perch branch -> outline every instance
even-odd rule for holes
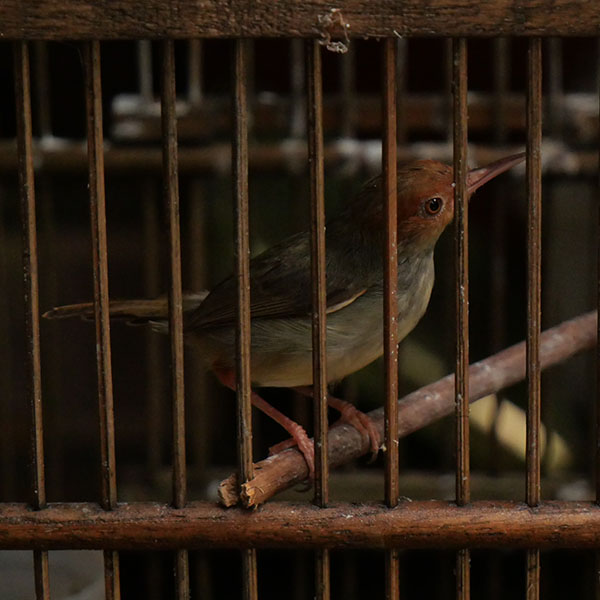
[[[292,448],[267,458],[255,465],[255,477],[242,486],[241,498],[237,493],[236,476],[232,475],[220,483],[219,494],[222,505],[232,506],[240,502],[247,507],[256,507],[278,493],[306,479],[308,471],[301,453]],[[403,437],[451,413],[454,408],[454,375],[449,375],[412,393],[399,400],[399,436]],[[525,376],[525,342],[521,342],[470,366],[470,401],[472,402],[523,380]],[[544,332],[541,339],[541,364],[543,369],[561,362],[575,354],[595,345],[597,316],[595,310],[565,322]],[[351,425],[339,425],[329,432],[329,463],[331,468],[335,468],[369,452],[369,443]],[[383,438],[383,408],[379,408],[368,413]]]

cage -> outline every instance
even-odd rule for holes
[[[15,597],[206,598],[459,596],[598,597],[596,551],[600,540],[596,495],[597,451],[595,313],[585,313],[597,304],[599,15],[592,3],[524,6],[498,2],[479,10],[446,2],[312,4],[171,3],[121,1],[101,6],[90,2],[25,5],[8,0],[0,8],[0,171],[0,314],[1,451],[0,456],[0,590]],[[414,331],[397,346],[392,299],[381,312],[387,328],[385,358],[335,384],[334,393],[372,415],[386,448],[368,465],[369,443],[347,424],[328,430],[326,355],[325,221],[341,211],[365,181],[383,169],[386,198],[395,198],[397,159],[437,159],[454,167],[456,219],[439,241],[435,256],[436,281],[427,311]],[[250,409],[249,258],[303,230],[312,234],[312,317],[315,353],[315,403],[287,389],[260,389],[263,398],[304,426],[315,439],[315,486],[302,486],[307,464],[294,448],[267,459],[269,448],[286,438],[282,428]],[[210,289],[234,271],[238,281],[238,393],[225,389],[202,364],[196,348],[183,348],[184,292]],[[155,298],[168,293],[172,336],[109,320],[109,299]],[[527,162],[484,186],[467,205],[466,170],[526,149]],[[40,319],[52,307],[95,299],[95,323]],[[394,298],[396,232],[386,228],[386,298]]]

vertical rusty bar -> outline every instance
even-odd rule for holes
[[[173,440],[173,505],[177,508],[183,508],[187,500],[184,381],[183,310],[182,289],[178,173],[177,128],[175,106],[176,98],[174,44],[173,40],[164,40],[162,44],[161,79],[161,104],[163,159],[163,191],[169,231],[169,294],[168,301],[171,367],[171,385]],[[189,580],[188,551],[179,549],[176,554],[175,569],[177,598],[183,599],[189,598]]]
[[[530,38],[528,50],[527,119],[527,158],[526,167],[528,206],[527,238],[528,261],[527,342],[526,362],[528,393],[527,428],[527,445],[526,458],[527,466],[526,489],[526,500],[529,506],[535,506],[541,501],[540,470],[541,451],[540,447],[541,375],[539,354],[540,348],[541,314],[541,151],[542,127],[542,51],[540,38]],[[527,600],[539,599],[540,589],[540,550],[532,549],[527,552]]]
[[[116,508],[117,499],[115,445],[109,313],[107,241],[106,226],[104,172],[100,49],[98,40],[84,43],[85,86],[87,122],[88,158],[93,267],[94,277],[94,311],[95,315],[98,392],[100,423],[101,457],[102,505],[107,511]],[[104,551],[106,596],[110,600],[120,598],[119,567],[118,553],[111,551]]]
[[[600,345],[598,343],[596,353],[596,399],[595,406],[596,416],[595,430],[596,443],[595,466],[595,479],[596,503],[600,505]],[[598,314],[600,314],[600,131],[597,141],[598,145],[597,202],[596,211],[597,209],[597,300]],[[595,596],[596,600],[600,600],[600,551],[596,550],[594,560],[594,582]],[[598,116],[600,124],[600,36],[596,44],[596,83],[597,85],[596,94],[599,101],[599,112]],[[598,321],[597,337],[600,341],[600,318]]]
[[[308,156],[310,168],[311,224],[312,321],[313,355],[313,389],[315,408],[315,503],[319,506],[325,506],[328,501],[327,422],[326,328],[326,290],[325,227],[323,148],[321,50],[319,43],[310,39],[307,43],[307,90]]]
[[[600,505],[600,344],[598,344],[596,358],[596,441],[595,474],[596,503]],[[597,248],[597,304],[600,312],[600,132],[599,130],[598,141],[598,170],[597,177],[598,199],[597,207],[598,215]],[[599,102],[599,112],[598,116],[600,124],[600,36],[597,41],[596,73],[597,83],[597,88],[596,92]],[[600,552],[598,552],[596,557],[597,571],[600,572]],[[597,598],[600,598],[600,577],[597,577]],[[600,318],[598,321],[598,338],[600,341]]]
[[[468,201],[466,184],[467,166],[467,50],[466,38],[456,38],[452,44],[453,134],[455,226],[456,302],[456,373],[455,378],[456,414],[456,501],[459,506],[469,504],[470,500],[469,413],[469,382],[468,378],[469,360],[469,292],[468,263]],[[467,600],[470,596],[470,554],[468,549],[460,549],[457,554],[456,581],[458,598]]]
[[[311,221],[311,260],[312,308],[313,380],[315,463],[314,501],[317,506],[325,507],[329,500],[328,435],[327,407],[326,338],[326,270],[325,237],[324,174],[322,104],[321,48],[317,40],[309,40],[306,44],[308,155],[310,171]],[[330,598],[330,584],[329,551],[325,549],[316,551],[315,568],[315,585],[317,598],[324,600]]]
[[[183,360],[183,310],[180,239],[177,128],[175,109],[175,70],[173,40],[163,42],[162,51],[162,90],[161,107],[163,138],[163,189],[169,226],[169,317],[170,329],[172,381],[174,457],[173,464],[173,504],[178,508],[183,507],[187,500],[187,491],[185,455],[184,369]]]
[[[398,235],[397,174],[396,111],[396,44],[394,38],[388,38],[383,43],[383,92],[382,96],[383,136],[382,161],[385,234],[383,263],[384,281],[383,306],[383,351],[385,374],[385,416],[384,425],[385,447],[385,504],[391,508],[397,506],[399,497],[398,468],[399,459],[398,448]],[[387,550],[385,557],[386,587],[386,598],[392,600],[400,597],[399,553],[397,549]]]
[[[250,363],[250,268],[248,168],[248,71],[249,49],[248,40],[238,38],[234,44],[233,90],[234,89],[233,115],[235,131],[232,152],[234,187],[235,225],[235,274],[237,282],[236,351],[237,431],[239,480],[240,484],[253,478],[254,471],[252,445],[251,386]],[[257,558],[255,549],[244,549],[242,553],[245,600],[253,600],[257,598]]]
[[[383,89],[382,100],[383,130],[382,165],[384,204],[384,218],[386,225],[384,245],[384,335],[385,403],[384,433],[385,445],[385,503],[390,508],[397,506],[399,499],[399,473],[398,416],[397,404],[398,396],[398,290],[397,189],[397,163],[396,82],[396,44],[394,38],[388,38],[383,43]],[[391,600],[399,598],[399,552],[395,548],[386,552],[386,599]]]
[[[15,96],[17,124],[18,163],[23,243],[23,266],[25,313],[25,328],[27,348],[27,392],[32,413],[31,431],[33,478],[32,476],[33,508],[38,511],[46,506],[46,496],[43,433],[43,418],[41,384],[38,266],[34,172],[33,166],[29,49],[26,42],[15,42],[14,47]],[[36,598],[46,600],[50,598],[48,555],[46,551],[35,550],[34,555],[34,571]]]
[[[398,344],[397,315],[398,246],[397,241],[397,171],[396,118],[396,93],[395,84],[396,56],[395,39],[385,39],[383,47],[384,55],[383,65],[384,73],[384,86],[382,111],[384,116],[383,157],[382,163],[384,194],[384,210],[386,226],[384,253],[384,344],[386,397],[385,410],[386,481],[385,486],[385,499],[388,506],[393,507],[397,505],[399,493],[398,470],[397,406],[398,392],[398,377],[397,348]]]
[[[248,152],[247,68],[248,49],[247,40],[235,40],[234,90],[234,110],[235,136],[232,155],[234,182],[235,226],[235,272],[238,283],[238,304],[236,326],[236,379],[238,406],[238,451],[240,475],[240,482],[252,479],[254,470],[252,452],[251,415],[250,340],[250,283],[249,260],[250,255],[249,238]]]

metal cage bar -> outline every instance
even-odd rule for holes
[[[469,313],[468,240],[468,199],[466,182],[467,168],[467,44],[464,38],[453,39],[452,48],[453,132],[455,225],[456,303],[456,369],[455,384],[456,406],[455,410],[456,426],[456,501],[459,506],[466,506],[470,501],[469,401]],[[470,554],[468,549],[462,549],[458,551],[456,573],[457,597],[465,600],[470,598]]]
[[[31,409],[32,474],[32,504],[35,511],[46,507],[46,489],[45,474],[40,347],[38,267],[35,192],[32,143],[32,126],[29,49],[27,42],[15,42],[13,49],[15,80],[15,98],[17,121],[17,129],[19,188],[23,241],[23,268],[25,311],[25,332],[27,343],[27,374],[28,396]],[[49,600],[50,596],[48,553],[43,550],[35,550],[34,555],[34,572],[36,596],[37,600]]]
[[[540,470],[541,460],[540,437],[541,389],[540,341],[541,329],[541,159],[542,121],[542,43],[541,38],[530,38],[528,47],[527,108],[527,155],[526,168],[528,207],[527,232],[528,264],[527,331],[527,375],[528,393],[526,461],[527,465],[526,488],[526,500],[529,506],[537,506],[541,500]],[[527,600],[538,600],[540,592],[540,556],[539,549],[532,549],[527,551]]]
[[[94,234],[95,285],[98,289],[95,293],[95,307],[99,350],[98,359],[99,391],[101,418],[101,443],[106,466],[103,470],[103,508],[117,514],[116,467],[114,459],[114,418],[112,406],[112,386],[110,372],[110,341],[108,325],[108,300],[106,252],[106,226],[104,212],[104,192],[100,76],[100,51],[98,42],[86,43],[86,99],[88,103],[88,111],[90,170],[90,190],[92,209],[92,227]],[[529,393],[527,456],[527,506],[539,508],[541,514],[547,507],[541,503],[540,478],[540,450],[538,442],[540,423],[540,374],[539,351],[540,326],[541,190],[541,55],[542,51],[540,38],[532,38],[529,42],[528,64],[529,70],[527,104],[527,148],[528,152],[527,173],[529,205],[528,222],[528,272],[529,288],[528,305],[527,366]],[[454,158],[456,189],[457,235],[456,239],[458,274],[457,343],[457,368],[456,372],[457,408],[457,504],[462,505],[469,504],[469,449],[468,406],[467,401],[469,394],[468,369],[468,238],[466,202],[466,145],[467,139],[466,116],[466,42],[464,38],[454,40],[452,53],[454,74]],[[248,190],[247,185],[248,151],[247,146],[248,118],[246,104],[246,97],[248,90],[244,41],[236,41],[235,69],[236,111],[236,140],[233,159],[236,187],[236,216],[238,228],[236,234],[239,292],[239,318],[237,331],[240,342],[237,353],[239,423],[246,423],[249,427],[239,426],[239,431],[243,431],[246,437],[240,435],[240,476],[240,483],[252,476],[252,434],[250,414],[249,338],[250,334],[249,307],[249,287]],[[165,134],[164,141],[165,172],[167,176],[166,193],[169,213],[172,273],[179,268],[179,287],[171,281],[170,290],[170,311],[175,307],[175,312],[170,312],[172,340],[176,337],[178,327],[180,340],[172,346],[178,346],[181,350],[173,351],[175,378],[180,377],[180,388],[174,381],[173,388],[174,398],[179,396],[180,402],[174,400],[174,508],[180,508],[186,506],[185,477],[185,434],[183,422],[183,368],[180,259],[179,252],[179,224],[177,184],[177,140],[175,122],[175,95],[173,53],[173,41],[164,42],[164,47],[170,54],[170,66],[163,65],[163,118],[166,111],[170,111],[170,133]],[[309,117],[309,135],[312,134],[314,147],[319,148],[318,137],[321,137],[320,150],[310,153],[312,169],[321,169],[320,182],[321,193],[313,193],[311,230],[313,235],[313,254],[318,257],[313,266],[313,300],[317,310],[313,310],[315,350],[315,375],[314,379],[316,410],[315,424],[317,449],[321,454],[317,461],[317,484],[316,503],[323,507],[327,502],[327,488],[326,401],[327,397],[325,364],[324,249],[324,235],[320,246],[320,235],[324,226],[324,217],[322,204],[323,168],[322,129],[314,125]],[[398,490],[397,471],[397,454],[395,470],[389,466],[392,461],[390,454],[395,446],[390,440],[390,431],[395,432],[397,423],[389,424],[390,416],[396,419],[397,378],[395,384],[393,408],[389,407],[392,385],[388,363],[386,387],[387,392],[386,411],[386,424],[389,430],[386,435],[386,504],[393,507],[397,501]],[[384,100],[384,113],[387,107],[386,119],[388,139],[384,143],[384,171],[385,195],[389,203],[395,196],[391,182],[394,178],[396,146],[393,142],[394,161],[390,160],[391,145],[389,134],[391,124],[389,77],[395,70],[386,61],[385,70],[388,86]],[[536,547],[540,546],[551,547],[556,541],[551,541],[557,530],[547,523],[540,529],[520,523],[520,532],[527,531],[527,541],[511,537],[512,547]],[[528,550],[528,575],[527,598],[538,598],[540,571],[539,550]],[[118,598],[119,577],[118,554],[112,550],[105,550],[107,568],[107,596]],[[244,550],[246,598],[256,597],[256,550]],[[469,552],[460,550],[458,562],[458,588],[460,597],[468,597],[469,579]],[[321,537],[317,543],[312,539],[307,543],[323,549],[317,571],[329,577],[328,548],[336,543],[343,544],[340,538],[335,543],[329,538]],[[320,84],[320,71],[314,66],[306,72],[309,79],[308,93],[313,95],[314,102],[309,99],[308,110],[317,109],[316,122],[321,101],[317,99],[316,73]],[[387,347],[393,344],[393,312],[390,308],[393,304],[394,291],[388,287],[386,291],[386,325],[391,328],[385,338]],[[29,143],[26,171],[31,180],[31,206],[27,206],[27,211],[36,210],[33,201],[33,162],[31,158],[31,117],[29,108],[29,132],[24,134]],[[178,563],[179,574],[186,572],[184,577],[177,576],[181,597],[187,597],[189,584],[179,585],[181,581],[187,581],[187,552],[182,550],[177,557],[185,557],[185,562]],[[490,506],[481,511],[482,506],[475,504],[471,514],[490,519],[494,518],[495,511],[502,511],[502,506]],[[458,537],[447,543],[452,547],[462,547],[462,542],[469,541],[476,546],[487,535],[479,529],[479,538]],[[583,544],[596,544],[598,540],[591,540],[581,528],[572,539]],[[566,514],[566,520],[557,520],[561,527],[579,523],[580,515]],[[300,516],[309,516],[308,512],[299,512],[298,519],[294,518],[287,522],[306,534],[308,529],[302,530],[303,525]],[[186,532],[183,538],[166,543],[178,548],[187,546],[191,539]],[[246,531],[242,542],[248,547],[253,546],[256,540],[266,540],[258,535],[254,538]],[[99,523],[98,528],[94,525],[90,528],[83,530],[82,539],[102,530],[106,523]],[[587,527],[591,527],[595,519],[594,508],[585,507]],[[365,545],[364,530],[350,534],[359,546]],[[509,524],[508,513],[514,518],[517,511],[505,506],[507,511],[502,517],[503,526]],[[390,578],[391,569],[388,569],[388,597],[395,597],[389,590],[398,581],[397,577]],[[392,38],[385,41],[385,60],[390,61],[389,47],[394,45]],[[390,257],[389,249],[394,247],[392,226],[388,232],[388,261]],[[386,538],[386,548],[390,548],[399,543],[399,537]],[[394,561],[397,569],[397,550],[391,550],[386,559]],[[488,530],[499,534],[502,528],[498,521]],[[311,183],[319,187],[319,174],[311,175]],[[44,560],[44,551],[37,549],[36,561]],[[308,47],[319,53],[317,42],[309,42]],[[386,347],[386,356],[389,361],[395,351]],[[424,506],[415,506],[418,510],[421,518],[425,516]],[[139,505],[143,509],[148,509],[143,518],[150,518],[150,507]],[[20,147],[18,155],[20,161],[27,153]],[[391,225],[396,220],[387,212],[387,220]],[[401,525],[393,534],[398,537],[400,531],[407,531]],[[278,543],[271,536],[265,544]],[[286,538],[291,547],[297,540]],[[522,505],[520,510],[528,514],[532,514]],[[28,248],[36,248],[29,238]],[[244,522],[241,517],[236,522],[237,527]],[[321,591],[320,596],[324,598],[330,594]],[[387,281],[396,281],[389,273]],[[39,336],[38,332],[38,367],[39,371]],[[138,542],[128,538],[128,542],[134,545]],[[445,514],[438,522],[451,517]],[[572,505],[561,505],[560,510],[565,509]],[[35,216],[33,222],[33,235],[35,235]],[[41,435],[41,403],[39,418]],[[471,510],[470,506],[463,506],[464,511]],[[394,267],[387,264],[387,273]],[[201,518],[206,518],[210,511],[206,511]],[[113,514],[106,518],[112,523]],[[317,525],[311,524],[308,528],[313,527],[316,532]],[[62,516],[69,515],[67,507]],[[82,543],[73,539],[70,544]],[[370,537],[374,546],[379,543]],[[232,511],[234,520],[239,517]],[[35,435],[39,433],[34,423]],[[34,509],[41,507],[34,502]],[[468,521],[462,520],[464,528]],[[175,241],[177,250],[172,249]],[[41,453],[43,469],[43,448]],[[327,514],[333,520],[335,515]],[[175,268],[174,259],[179,264]],[[180,477],[183,471],[183,483]],[[121,542],[115,542],[118,548]],[[17,81],[17,86],[24,84]],[[236,538],[238,544],[241,538]]]
[[[545,501],[533,510],[525,502],[475,501],[464,507],[446,501],[408,501],[392,511],[381,503],[360,504],[338,503],[319,509],[309,504],[270,502],[250,514],[243,508],[224,509],[213,502],[191,502],[186,506],[185,513],[170,506],[153,502],[137,502],[106,512],[93,503],[56,503],[41,511],[33,511],[25,504],[6,503],[0,506],[0,544],[3,549],[62,548],[98,549],[110,544],[111,548],[135,550],[145,549],[162,550],[178,548],[364,548],[435,548],[439,549],[476,548],[540,548],[593,549],[600,547],[600,509],[595,502]]]
[[[170,40],[162,43],[161,79],[162,83],[161,107],[163,146],[163,190],[168,218],[169,260],[169,288],[168,301],[171,373],[172,422],[173,432],[173,504],[175,508],[183,508],[187,501],[184,376],[183,311],[181,261],[178,171],[177,136],[177,125],[175,109],[176,94],[175,77],[174,42]],[[187,551],[179,550],[176,555],[176,565],[175,570],[177,597],[181,599],[189,598],[189,564]]]
[[[131,0],[119,0],[99,8],[95,0],[64,0],[59,7],[42,3],[24,3],[14,0],[9,0],[0,4],[0,37],[4,39],[85,39],[217,37],[228,38],[233,36],[262,37],[281,37],[285,36],[314,37],[316,30],[326,32],[326,27],[315,18],[329,15],[329,5],[322,0],[313,4],[297,0],[286,3],[286,9],[279,12],[276,19],[262,3],[248,6],[235,2],[230,10],[224,10],[221,0],[207,0],[199,4],[176,0],[147,0],[142,7]],[[351,26],[351,33],[357,37],[383,38],[395,34],[402,36],[467,36],[488,37],[500,35],[515,35],[596,36],[600,25],[600,17],[594,2],[572,2],[568,0],[555,0],[551,12],[544,3],[527,5],[527,11],[521,5],[505,0],[495,3],[493,12],[466,10],[464,5],[453,0],[432,0],[426,4],[419,0],[406,0],[400,5],[383,0],[373,0],[367,4],[360,0],[346,0],[340,13]]]
[[[315,462],[314,503],[320,507],[325,507],[329,501],[328,428],[327,352],[326,339],[326,304],[327,299],[326,276],[325,220],[323,141],[321,45],[316,41],[310,40],[306,44],[307,108],[307,122],[308,156],[310,172],[311,238],[312,328],[313,365],[314,438]],[[316,597],[322,600],[327,600],[330,596],[330,563],[328,549],[317,550],[315,558],[315,583]]]
[[[234,188],[235,222],[235,274],[237,281],[236,354],[237,433],[239,481],[240,485],[252,478],[254,473],[252,446],[251,382],[250,369],[250,268],[248,169],[248,100],[247,93],[249,49],[247,39],[237,39],[234,45],[233,87],[234,91],[234,135],[232,157]],[[244,599],[249,600],[257,599],[257,558],[255,549],[250,548],[242,551],[244,590]]]
[[[383,57],[383,77],[382,112],[383,116],[382,179],[385,228],[384,249],[384,300],[383,304],[384,316],[384,348],[385,392],[384,418],[385,458],[385,504],[390,508],[397,507],[399,499],[399,456],[398,433],[398,265],[397,155],[396,90],[396,44],[394,38],[388,38],[382,43]],[[386,554],[385,560],[386,576],[386,598],[393,600],[399,598],[399,550],[391,549]]]
[[[94,275],[94,310],[96,334],[96,349],[99,411],[100,421],[102,507],[107,511],[113,510],[117,504],[115,441],[109,313],[108,274],[103,145],[100,45],[98,41],[84,43],[83,51],[85,70],[85,88],[87,123],[88,158],[93,269]],[[118,600],[120,596],[119,559],[117,552],[109,550],[104,550],[106,595],[107,600]]]
[[[595,417],[595,457],[594,455],[595,496],[596,504],[600,505],[600,344],[596,345],[596,378]],[[597,314],[600,314],[600,131],[597,140],[598,162],[599,167],[596,175],[597,191],[596,209],[597,211],[597,228],[596,241],[597,247],[596,251],[597,255],[596,289],[597,299],[596,297]],[[600,125],[600,36],[597,40],[596,51],[596,76],[597,88],[596,93],[599,103],[598,121]],[[595,575],[595,596],[596,600],[600,600],[600,578],[598,575],[600,572],[600,550],[596,550],[594,559]],[[598,319],[596,326],[596,339],[600,341],[600,319]]]
[[[326,271],[325,248],[325,214],[324,191],[322,101],[321,46],[315,41],[308,41],[307,46],[307,94],[308,151],[310,171],[311,223],[312,323],[313,349],[313,392],[315,407],[315,504],[322,507],[329,502],[327,448],[327,410],[326,329]]]

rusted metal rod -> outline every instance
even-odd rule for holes
[[[469,292],[468,201],[466,180],[468,168],[467,159],[468,128],[467,121],[467,42],[465,38],[454,38],[452,42],[453,143],[455,228],[455,299],[456,321],[455,404],[456,502],[461,506],[470,502],[470,441],[469,418]],[[468,600],[470,596],[470,551],[464,547],[458,551],[456,561],[456,595],[459,600]]]
[[[315,443],[314,447],[315,461],[314,501],[316,506],[325,507],[329,501],[328,435],[328,412],[326,314],[327,301],[326,268],[324,174],[323,147],[321,47],[317,40],[308,40],[306,44],[307,130],[310,179],[310,208],[312,308],[313,416]],[[315,556],[315,599],[320,600],[330,600],[330,558],[328,549],[318,549]]]
[[[286,36],[309,37],[328,34],[327,18],[332,4],[322,1],[308,3],[298,0],[288,3],[274,14],[271,3],[233,3],[225,5],[220,0],[205,0],[201,3],[187,2],[165,5],[164,0],[146,0],[142,5],[132,0],[118,0],[98,6],[95,0],[65,0],[58,5],[41,2],[21,2],[17,0],[6,0],[0,4],[0,37],[4,39],[70,39],[179,38],[281,37]],[[521,4],[508,0],[497,0],[491,10],[467,10],[464,3],[453,0],[405,0],[401,3],[378,0],[346,0],[340,13],[343,25],[356,37],[382,38],[396,33],[401,36],[478,36],[519,35],[596,36],[600,27],[600,16],[595,2],[573,2],[569,0],[554,0],[551,11],[545,2]]]
[[[16,104],[19,172],[19,193],[21,204],[21,215],[23,242],[23,269],[25,312],[25,334],[27,342],[27,393],[31,407],[32,483],[32,504],[35,509],[42,509],[46,503],[45,467],[43,435],[42,386],[40,350],[38,263],[35,188],[32,145],[32,123],[29,50],[27,42],[19,42],[14,45],[15,98]],[[36,596],[37,600],[49,600],[50,592],[48,554],[44,551],[35,551],[34,556],[34,573]]]
[[[405,436],[451,413],[454,407],[454,375],[449,375],[410,394],[399,401],[399,437]],[[295,449],[290,449],[259,462],[255,479],[245,485],[244,495],[252,506],[257,506],[279,492],[305,480],[308,471],[302,455]],[[471,402],[523,380],[525,376],[525,343],[521,342],[471,366],[469,371]],[[594,310],[541,333],[541,368],[545,369],[595,345],[597,320]],[[369,452],[369,445],[352,426],[341,425],[329,431],[329,464],[333,469]],[[227,506],[235,505],[239,499],[236,492],[235,476],[232,475],[221,483],[219,490],[221,502]],[[369,413],[379,431],[383,436],[383,409],[379,408]]]
[[[177,141],[175,70],[174,42],[169,40],[162,43],[161,82],[161,116],[163,140],[163,194],[168,223],[169,257],[169,289],[168,302],[171,372],[171,389],[173,448],[173,470],[172,474],[173,504],[176,508],[183,508],[187,500],[187,480],[185,426],[183,323],[182,279],[181,260]],[[181,550],[176,553],[175,562],[175,577],[176,597],[180,600],[189,599],[189,561],[187,551]]]
[[[307,60],[306,68],[307,78],[307,97],[308,149],[310,173],[311,219],[311,268],[312,290],[312,333],[313,355],[313,400],[315,407],[314,419],[315,435],[315,503],[320,506],[326,505],[329,499],[327,453],[327,406],[326,339],[326,264],[324,178],[323,155],[321,46],[315,41],[309,41],[306,46]]]
[[[542,232],[541,213],[542,209],[541,176],[542,106],[542,42],[540,38],[531,38],[529,42],[528,55],[527,112],[527,157],[526,174],[528,203],[527,236],[527,281],[528,285],[527,306],[527,340],[526,363],[528,394],[526,448],[526,501],[531,506],[537,506],[541,499],[541,447],[540,440],[541,418],[541,376],[540,353],[541,318],[541,250]],[[527,551],[527,567],[526,596],[527,600],[538,600],[540,596],[540,575],[541,565],[539,548],[532,549]]]
[[[593,502],[546,502],[534,508],[518,502],[474,502],[464,508],[447,501],[401,502],[396,508],[390,509],[381,504],[334,504],[324,509],[308,504],[272,503],[251,512],[241,509],[225,509],[208,502],[189,502],[185,509],[176,509],[168,505],[151,503],[122,504],[112,511],[104,511],[95,503],[50,504],[46,510],[34,511],[25,504],[0,504],[0,549],[66,548],[136,550],[216,548],[387,548],[459,548],[463,547],[510,548],[600,548],[600,508]]]
[[[98,40],[84,43],[83,49],[85,81],[88,162],[93,272],[94,276],[94,307],[96,338],[96,353],[100,433],[102,506],[106,510],[112,510],[117,502],[114,407],[113,398],[109,308],[107,230],[106,222],[103,143],[102,99],[101,82],[100,47]],[[105,593],[107,600],[120,600],[120,580],[119,557],[116,552],[104,551],[105,579]]]
[[[250,269],[249,265],[250,249],[249,214],[248,161],[248,130],[249,126],[248,95],[250,50],[248,40],[239,39],[234,42],[233,87],[233,109],[234,133],[232,147],[232,168],[234,184],[233,192],[234,206],[234,240],[235,274],[237,282],[236,297],[236,407],[238,471],[240,483],[252,479],[254,472],[252,441],[253,436],[252,425],[250,355],[251,342],[250,311]],[[257,557],[255,548],[247,548],[242,551],[243,585],[243,600],[255,600],[258,595],[257,570]]]
[[[384,332],[384,379],[385,391],[384,414],[385,476],[385,504],[391,508],[398,504],[400,491],[399,480],[398,409],[398,278],[397,185],[396,54],[395,39],[389,38],[384,41],[383,49],[382,106],[383,117],[382,162],[382,173],[384,189],[384,220],[386,224],[385,230],[383,263],[384,267],[383,330]],[[386,600],[397,600],[400,596],[400,566],[398,549],[392,548],[386,552],[385,561]]]

